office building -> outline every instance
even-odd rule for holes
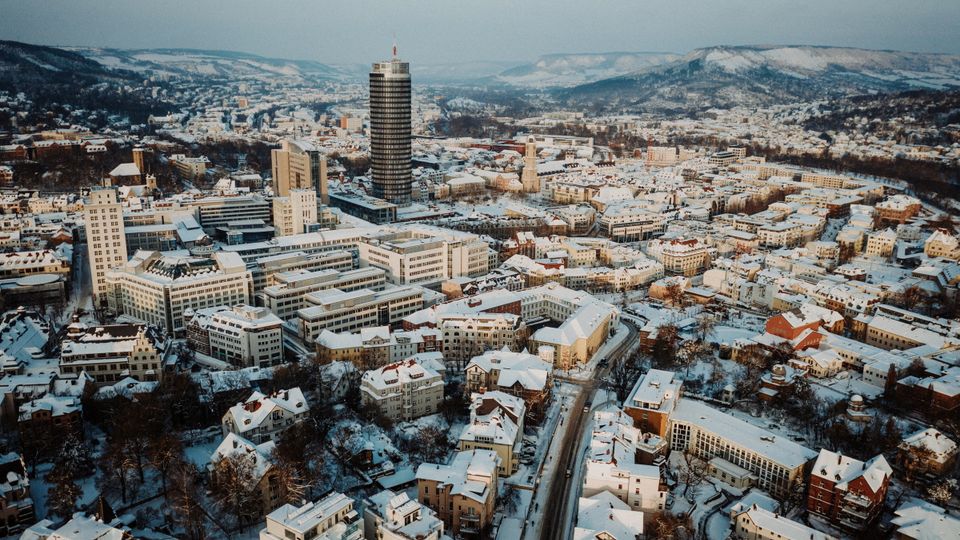
[[[281,148],[271,150],[272,173],[274,196],[285,197],[289,195],[291,190],[298,189],[313,190],[322,204],[329,204],[327,181],[327,169],[326,156],[311,143],[301,140],[292,141],[286,140],[281,143]]]
[[[374,63],[369,76],[369,99],[371,143],[371,165],[373,180],[373,195],[394,204],[410,203],[412,182],[411,161],[411,82],[408,63],[396,57],[395,46],[392,60]]]
[[[311,226],[316,227],[318,222],[318,211],[316,194],[313,190],[296,188],[288,190],[288,195],[275,197],[272,201],[273,209],[273,220],[276,236],[286,236],[310,232]]]
[[[92,190],[85,208],[84,217],[94,305],[106,305],[106,274],[112,268],[126,263],[127,257],[122,207],[118,199],[116,188],[103,188]]]
[[[239,367],[248,367],[252,366],[267,367],[279,364],[283,361],[282,320],[267,309],[240,304],[232,307],[222,306],[197,310],[189,321],[187,329],[188,340],[194,350]],[[188,317],[190,312],[186,312],[183,316]]]

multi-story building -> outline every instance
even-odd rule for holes
[[[332,492],[319,501],[303,503],[300,507],[287,503],[277,508],[266,516],[265,528],[259,532],[259,540],[363,540],[364,534],[359,515],[354,508],[353,499],[341,493]]]
[[[782,499],[802,486],[805,466],[816,456],[815,452],[796,443],[696,401],[679,399],[668,419],[668,438],[671,450],[685,452],[703,460],[712,462],[717,458],[724,461],[715,462],[715,466],[731,464],[751,475],[751,483]]]
[[[119,381],[130,375],[140,381],[158,381],[162,376],[163,341],[155,330],[143,324],[116,324],[89,327],[83,323],[75,322],[69,326],[61,345],[60,371],[64,374],[78,374],[84,371],[89,375],[101,386]]]
[[[865,462],[823,449],[811,471],[806,507],[809,512],[823,517],[835,525],[848,530],[864,530],[876,521],[883,509],[888,486],[892,476],[892,469],[883,456],[879,455]]]
[[[309,414],[309,407],[299,386],[266,395],[255,390],[245,402],[232,406],[224,415],[221,422],[224,436],[234,433],[256,444],[260,444],[269,441],[278,442],[283,433],[292,426],[307,419]]]
[[[0,279],[16,278],[38,274],[52,274],[69,278],[71,270],[69,262],[57,257],[53,250],[46,249],[30,251],[17,251],[0,254]]]
[[[272,278],[274,284],[266,287],[255,296],[258,304],[266,307],[283,320],[296,319],[297,311],[308,306],[306,294],[333,289],[348,292],[363,289],[382,292],[386,284],[385,272],[378,268],[361,268],[354,270],[340,271],[327,269],[323,270],[296,270],[275,274]]]
[[[864,330],[864,343],[888,350],[895,349],[908,349],[922,345],[928,345],[940,349],[948,345],[960,343],[960,326],[954,321],[929,317],[913,312],[885,304],[876,306],[873,316],[862,317],[862,324]]]
[[[445,368],[442,362],[430,357],[419,356],[364,372],[361,380],[360,391],[364,405],[373,407],[383,416],[395,421],[407,421],[437,412],[443,400],[443,375]]]
[[[890,197],[886,200],[876,204],[875,207],[878,221],[883,224],[901,224],[906,222],[916,216],[919,212],[922,206],[920,201],[913,197],[901,194],[897,194]]]
[[[265,223],[272,223],[272,203],[258,194],[245,195],[199,198],[183,203],[189,207],[197,209],[201,226],[209,234],[214,234],[217,228],[227,226],[232,222],[260,219]]]
[[[272,201],[273,209],[273,223],[277,236],[286,236],[310,232],[311,226],[317,226],[318,221],[316,193],[312,190],[304,189],[290,189],[287,196],[274,197]]]
[[[117,191],[113,188],[93,189],[84,208],[84,219],[93,296],[95,305],[103,306],[107,304],[108,290],[106,275],[108,271],[127,262],[127,256],[122,207],[117,197]]]
[[[358,247],[362,266],[375,266],[387,272],[388,279],[394,284],[414,284],[425,285],[438,284],[448,279],[461,276],[475,276],[485,274],[489,268],[488,245],[474,235],[455,234],[445,237],[440,235],[448,234],[439,229],[407,229],[398,231],[369,233]]]
[[[588,362],[608,338],[613,334],[619,314],[618,309],[610,304],[591,298],[594,301],[589,301],[577,309],[556,328],[542,327],[530,337],[529,342],[533,350],[540,353],[544,359],[549,358],[555,368],[569,369],[573,366]],[[552,348],[552,356],[543,353],[543,348]]]
[[[423,308],[423,290],[415,287],[395,287],[381,291],[362,289],[346,292],[334,288],[309,294],[305,297],[310,306],[299,310],[297,314],[298,333],[307,343],[312,345],[321,331],[326,330],[333,332],[353,332],[368,327],[399,324],[404,317]]]
[[[83,432],[82,406],[79,398],[72,396],[58,396],[51,393],[31,400],[20,405],[19,409],[18,430],[21,435],[21,440],[34,434],[47,433],[55,435],[60,441],[72,434],[82,439]]]
[[[898,447],[897,461],[903,468],[938,476],[947,474],[954,469],[958,455],[958,445],[943,433],[936,429],[931,427],[916,432],[906,436]]]
[[[734,515],[731,520],[733,532],[731,537],[740,540],[836,540],[836,537],[821,532],[801,523],[791,520],[777,512],[773,512],[756,504]]]
[[[228,433],[212,455],[207,468],[209,472],[211,485],[215,486],[222,481],[226,481],[222,475],[235,474],[235,466],[226,460],[240,461],[245,470],[250,470],[250,480],[255,498],[242,509],[241,521],[246,522],[258,521],[280,506],[287,496],[286,487],[280,480],[280,474],[274,461],[275,442],[271,440],[260,444],[256,444],[234,433]]]
[[[668,421],[682,393],[682,381],[677,378],[674,372],[651,369],[635,384],[623,405],[625,414],[632,418],[635,426],[645,433],[650,432],[664,439],[668,433]]]
[[[203,178],[206,172],[207,167],[210,162],[206,156],[192,157],[185,156],[184,154],[175,154],[170,156],[170,162],[178,173],[184,177],[195,180]]]
[[[261,257],[246,262],[252,275],[255,294],[261,292],[265,287],[278,284],[278,276],[285,272],[300,270],[307,271],[328,270],[345,271],[353,269],[354,257],[349,251],[343,250],[310,254],[300,251],[296,251]]]
[[[388,326],[361,329],[359,333],[335,333],[325,330],[316,338],[317,362],[323,365],[333,362],[350,362],[362,369],[369,369],[382,366],[388,363],[395,363],[423,352],[436,352],[440,347],[439,333],[436,329],[425,328],[408,331],[399,331],[391,332]]]
[[[924,252],[928,257],[935,258],[941,257],[953,260],[960,260],[960,240],[954,235],[943,229],[937,229],[924,241]]]
[[[374,196],[396,204],[410,203],[411,197],[412,175],[411,148],[411,82],[408,63],[396,58],[396,46],[392,60],[374,63],[369,78],[370,131],[371,163]]]
[[[489,350],[498,350],[506,348],[510,350],[520,350],[526,341],[528,331],[522,319],[516,315],[503,313],[483,313],[464,315],[448,313],[437,317],[437,328],[440,332],[444,357],[449,361],[462,365],[475,356]]]
[[[653,240],[648,245],[648,254],[663,264],[665,271],[669,274],[677,274],[687,276],[693,276],[707,269],[711,263],[710,249],[701,239],[697,238],[685,239]]]
[[[893,254],[897,238],[896,232],[889,228],[868,233],[865,254],[872,256],[887,259]]]
[[[419,502],[435,510],[451,534],[464,538],[485,538],[492,523],[497,493],[499,458],[494,451],[480,449],[458,452],[449,465],[425,463],[418,467],[416,475]]]
[[[283,321],[266,308],[240,304],[232,307],[220,306],[196,310],[188,321],[187,332],[188,340],[195,350],[239,367],[267,367],[280,364],[283,360]]]
[[[7,536],[12,536],[26,529],[36,521],[33,500],[31,496],[30,483],[24,462],[21,456],[15,453],[9,453],[0,456],[0,477],[4,478],[0,486],[0,534]]]
[[[499,391],[491,391],[471,394],[470,420],[459,437],[458,450],[486,449],[496,452],[499,457],[499,475],[506,478],[518,471],[525,415],[525,405],[522,399]]]
[[[586,459],[586,470],[583,481],[583,496],[588,497],[607,491],[629,506],[631,511],[661,512],[666,506],[668,489],[661,479],[660,467],[636,462],[644,437],[642,431],[632,425],[632,419],[621,411],[607,411],[594,413],[595,425]]]
[[[406,492],[395,493],[388,489],[366,498],[364,506],[364,537],[368,540],[441,540],[444,536],[444,525],[433,510],[415,500],[410,499]]]
[[[528,411],[536,417],[542,412],[552,387],[552,365],[539,357],[525,352],[512,352],[508,350],[490,350],[472,358],[465,368],[466,379],[465,384],[466,391],[471,393],[495,390],[522,398]]]
[[[291,190],[297,189],[310,190],[315,194],[314,201],[317,202],[317,195],[321,204],[329,204],[326,156],[311,143],[301,140],[293,141],[285,140],[281,142],[281,148],[271,150],[272,173],[274,194],[278,197],[287,197]]]
[[[207,258],[165,256],[159,252],[138,251],[129,262],[108,272],[107,277],[108,306],[116,313],[128,315],[158,327],[168,334],[179,335],[185,333],[188,318],[184,316],[185,310],[191,309],[195,312],[200,309],[224,305],[250,304],[252,291],[252,277],[243,262],[235,253],[220,251]]]

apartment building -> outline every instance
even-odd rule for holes
[[[645,240],[665,232],[667,221],[666,216],[662,213],[645,208],[628,205],[618,205],[607,209],[597,221],[599,229],[612,239],[621,242],[633,242]]]
[[[505,313],[488,314],[484,313],[461,315],[447,313],[437,317],[437,328],[440,333],[443,354],[446,359],[461,365],[485,351],[502,349],[519,350],[525,344],[528,332],[522,319],[516,315]]]
[[[424,463],[419,466],[416,472],[418,499],[422,504],[435,510],[449,532],[456,537],[479,539],[487,536],[492,522],[496,501],[498,480],[499,458],[494,451],[479,449],[458,452],[449,465]]]
[[[495,390],[519,397],[524,400],[527,409],[536,417],[541,412],[548,400],[553,381],[552,372],[553,366],[536,355],[523,352],[513,352],[507,349],[490,350],[472,358],[465,368],[465,391],[472,393]]]
[[[945,258],[953,260],[960,260],[960,239],[956,236],[943,229],[936,229],[924,242],[924,252],[928,257],[935,258]]]
[[[84,220],[93,296],[95,305],[102,306],[107,305],[108,289],[106,276],[108,271],[127,262],[127,254],[124,229],[123,211],[115,188],[100,188],[92,190],[84,206]]]
[[[30,482],[22,456],[16,453],[8,453],[0,456],[0,474],[4,480],[0,485],[0,534],[7,536],[13,536],[25,530],[36,522],[34,506],[30,488]]]
[[[459,438],[458,447],[460,451],[479,449],[487,449],[497,453],[499,459],[499,475],[505,478],[510,476],[518,470],[526,409],[523,399],[498,391],[471,394],[470,420]]]
[[[329,204],[326,157],[314,144],[301,140],[292,141],[285,140],[281,142],[281,148],[271,150],[272,175],[274,195],[285,198],[293,189],[304,189],[312,191],[319,196],[321,204]]]
[[[888,350],[895,349],[908,349],[925,344],[940,349],[950,344],[960,343],[960,326],[954,321],[929,317],[882,303],[876,307],[873,316],[864,316],[858,324],[864,328],[864,343]]]
[[[185,313],[189,320],[186,333],[190,344],[197,351],[239,367],[267,367],[280,364],[283,360],[283,321],[266,308],[240,304],[231,307],[219,306],[197,310],[192,317]]]
[[[283,320],[294,320],[299,310],[309,306],[306,296],[311,293],[335,289],[345,292],[349,292],[364,289],[374,291],[382,291],[386,285],[385,272],[378,268],[361,268],[353,270],[339,271],[330,269],[318,270],[295,270],[279,273],[270,277],[275,283],[266,287],[256,295],[256,302],[267,308]]]
[[[17,251],[0,254],[0,279],[16,278],[38,274],[49,274],[60,275],[69,280],[71,269],[69,261],[59,258],[53,250],[45,249],[44,250],[22,251]]]
[[[906,222],[916,216],[922,207],[921,201],[913,197],[901,194],[897,194],[890,197],[884,201],[877,203],[875,206],[878,221],[882,224],[901,224]]]
[[[695,276],[708,268],[711,262],[710,249],[700,238],[685,239],[679,238],[666,240],[660,239],[650,241],[647,247],[648,255],[662,263],[666,273],[688,276]]]
[[[530,338],[529,343],[532,350],[544,354],[545,360],[548,356],[556,369],[569,369],[573,366],[589,362],[595,353],[614,332],[619,313],[616,307],[594,299],[578,308],[556,328],[548,327],[539,328]],[[546,355],[542,349],[552,348],[553,356]]]
[[[83,429],[82,404],[78,396],[60,396],[49,393],[43,396],[35,398],[20,405],[17,427],[22,440],[35,434],[44,433],[52,434],[62,440],[71,435],[76,435],[79,439],[83,440]]]
[[[161,328],[167,334],[184,335],[188,319],[183,313],[189,308],[194,312],[201,309],[224,305],[250,304],[252,295],[252,277],[243,262],[235,253],[220,251],[207,258],[168,256],[153,251],[138,251],[127,263],[107,272],[107,298],[109,308],[116,313],[130,316]]]
[[[256,444],[234,433],[228,433],[212,455],[207,467],[210,477],[210,485],[215,486],[221,481],[221,475],[231,475],[234,469],[225,458],[240,460],[250,471],[250,480],[254,487],[255,498],[242,512],[241,520],[246,522],[259,521],[281,505],[286,496],[285,486],[279,480],[279,473],[273,460],[273,455],[276,445],[272,440],[260,444]]]
[[[638,428],[644,433],[652,433],[662,438],[666,438],[668,434],[668,420],[682,394],[682,381],[676,377],[674,372],[652,369],[639,379],[624,402],[624,413],[633,419],[634,426]]]
[[[361,329],[359,333],[335,333],[324,329],[316,339],[317,361],[322,365],[341,361],[350,362],[361,368],[380,367],[388,363],[395,363],[420,353],[437,351],[440,347],[439,333],[436,329],[426,328],[409,331],[401,331],[391,332],[388,326]]]
[[[898,448],[897,462],[902,467],[937,476],[942,476],[948,474],[954,469],[958,455],[958,444],[933,427],[920,430],[904,437]]]
[[[231,433],[241,436],[257,445],[269,441],[278,442],[285,431],[294,425],[307,420],[309,413],[309,407],[299,386],[267,395],[255,390],[248,399],[231,407],[223,416],[221,423],[224,437]]]
[[[333,492],[318,501],[305,503],[299,506],[287,503],[267,514],[264,528],[259,532],[259,540],[362,540],[364,537],[361,518],[354,508],[353,499],[339,492]]]
[[[657,512],[666,509],[668,490],[661,478],[660,467],[637,463],[638,449],[644,438],[642,430],[633,426],[632,418],[621,411],[594,412],[595,425],[586,459],[586,470],[583,480],[583,497],[590,497],[604,492],[608,492],[627,505],[633,511]]]
[[[423,308],[423,290],[417,287],[396,287],[380,291],[361,289],[347,292],[337,289],[330,289],[308,294],[305,299],[310,306],[297,311],[297,324],[299,335],[309,344],[313,345],[321,331],[326,330],[336,333],[358,331],[363,328],[398,324],[405,317]]]
[[[824,518],[834,525],[846,530],[861,531],[872,525],[883,510],[886,494],[893,471],[883,456],[879,455],[865,462],[822,449],[811,471],[806,506],[809,512]]]
[[[175,170],[182,176],[194,180],[201,179],[205,174],[207,167],[210,163],[209,159],[205,156],[193,157],[189,157],[182,154],[172,154],[169,159]]]
[[[85,371],[100,386],[116,382],[130,375],[140,381],[160,381],[163,372],[162,365],[164,342],[155,330],[143,324],[119,324],[96,326],[89,326],[75,321],[68,327],[66,335],[61,344],[60,371],[64,374],[78,374]]]
[[[446,368],[441,362],[429,357],[414,357],[401,362],[392,363],[377,369],[366,371],[361,378],[360,391],[362,400],[365,406],[374,407],[380,414],[394,421],[407,421],[437,412],[443,400],[443,374]]]
[[[444,537],[444,524],[437,516],[436,512],[417,501],[412,499],[404,492],[396,493],[389,490],[385,490],[366,498],[364,506],[364,538],[368,540],[440,540]]]
[[[876,231],[868,233],[865,254],[871,256],[885,259],[889,259],[893,254],[897,238],[896,232],[889,228],[880,231]]]
[[[264,223],[272,223],[272,203],[258,194],[245,195],[206,197],[184,201],[185,206],[196,209],[201,226],[209,234],[214,234],[218,227],[227,227],[232,222],[237,222],[249,220],[260,220]]]

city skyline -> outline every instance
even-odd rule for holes
[[[960,54],[960,39],[951,22],[960,19],[960,5],[929,1],[908,4],[858,1],[839,4],[822,1],[797,5],[785,2],[757,2],[748,0],[720,3],[697,1],[675,6],[633,2],[607,2],[599,6],[566,1],[554,3],[500,1],[460,4],[454,9],[448,4],[430,0],[415,8],[392,3],[368,2],[356,6],[343,2],[324,3],[290,2],[281,11],[256,2],[169,3],[162,11],[144,9],[143,3],[110,1],[83,5],[56,0],[47,3],[48,8],[38,12],[33,6],[2,0],[0,8],[6,15],[0,23],[0,37],[43,45],[130,49],[153,48],[182,48],[241,51],[269,57],[314,60],[332,64],[367,63],[387,52],[394,35],[398,38],[402,57],[413,62],[434,64],[464,61],[530,61],[544,54],[628,51],[686,52],[707,46],[773,44],[834,46]]]

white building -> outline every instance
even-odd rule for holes
[[[239,367],[259,366],[267,367],[279,364],[283,361],[283,321],[267,309],[240,304],[232,307],[222,306],[198,310],[189,322],[188,333],[192,342],[198,341],[198,349],[206,347],[203,353]]]
[[[367,289],[377,291],[383,290],[386,284],[385,272],[378,268],[361,268],[356,270],[339,271],[330,269],[318,270],[295,270],[281,273],[273,276],[274,284],[266,287],[256,295],[257,303],[266,307],[283,320],[295,319],[298,310],[308,307],[306,296],[310,293],[331,289],[337,289],[344,292],[349,292],[360,289]]]
[[[395,324],[400,322],[402,318],[423,308],[423,290],[418,287],[396,287],[380,291],[362,289],[346,292],[335,288],[308,294],[306,299],[310,306],[297,311],[299,335],[309,344],[313,344],[320,332],[325,329],[335,333],[358,331],[363,328]]]
[[[402,362],[390,364],[364,373],[361,380],[360,391],[364,405],[375,407],[380,414],[394,421],[407,421],[437,412],[443,400],[443,375],[445,368],[441,362],[428,357],[424,358],[413,357]]]
[[[440,540],[445,537],[443,523],[432,509],[409,497],[405,492],[395,493],[389,490],[385,490],[367,498],[364,507],[364,537],[369,540]]]
[[[526,408],[523,399],[498,391],[479,392],[471,395],[470,420],[459,438],[459,450],[487,449],[496,452],[500,458],[498,475],[507,478],[519,469],[519,455],[521,447]]]
[[[341,493],[333,492],[319,501],[306,503],[298,507],[288,503],[269,513],[266,517],[265,529],[260,530],[259,540],[362,540],[364,536],[359,515],[355,510],[353,499]]]
[[[211,258],[178,257],[166,256],[158,252],[140,250],[131,260],[107,273],[108,306],[115,312],[139,319],[159,327],[169,334],[180,334],[185,331],[187,322],[183,312],[188,309],[196,310],[223,305],[250,304],[252,291],[252,277],[240,257],[234,253],[221,251],[213,254]]]
[[[287,236],[309,232],[310,226],[318,223],[317,202],[316,190],[308,189],[290,189],[289,195],[273,198],[273,222],[277,236]]]
[[[375,266],[386,271],[388,279],[394,284],[437,284],[454,277],[483,275],[489,271],[488,245],[475,235],[427,227],[409,228],[385,232],[380,231],[365,235],[359,246],[361,266]]]
[[[107,277],[108,271],[127,262],[127,254],[125,238],[122,207],[118,199],[116,189],[112,188],[93,189],[84,208],[84,219],[93,296],[95,305],[106,305],[108,293]]]
[[[222,419],[223,434],[234,433],[256,444],[261,444],[267,441],[279,441],[282,433],[295,424],[308,419],[309,407],[302,392],[298,386],[290,389],[266,395],[256,391],[244,402],[233,406],[225,413]]]
[[[633,540],[643,537],[643,525],[644,513],[633,510],[625,503],[609,492],[601,492],[592,496],[579,498],[575,529],[572,540]]]
[[[636,463],[637,448],[644,438],[640,429],[633,427],[632,419],[621,411],[602,411],[594,414],[596,424],[586,459],[586,472],[584,476],[583,493],[587,497],[608,491],[635,511],[662,511],[665,507],[668,493],[665,483],[661,482],[660,467]]]

